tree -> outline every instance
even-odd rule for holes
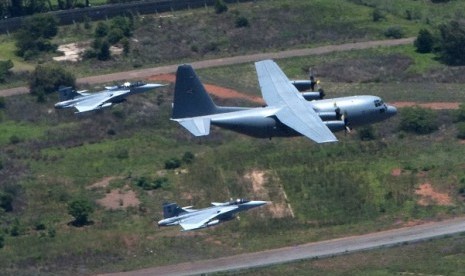
[[[465,139],[465,122],[460,122],[456,124],[457,130],[458,130],[457,137],[457,138],[461,139]]]
[[[455,114],[455,121],[458,122],[464,122],[465,120],[465,103],[461,103],[459,106],[459,108],[455,111],[454,116]]]
[[[215,7],[215,12],[216,14],[220,14],[226,12],[227,12],[228,8],[226,4],[222,1],[224,0],[215,0],[214,9]]]
[[[172,158],[166,161],[165,162],[165,169],[169,170],[170,169],[175,169],[180,167],[181,165],[181,161],[179,159],[175,158]]]
[[[416,51],[420,53],[429,53],[431,52],[433,48],[434,40],[432,35],[429,31],[425,29],[421,29],[415,41],[414,42],[414,46],[416,47]]]
[[[249,22],[247,18],[243,16],[238,16],[240,17],[237,17],[235,21],[235,25],[237,28],[248,27],[249,27]]]
[[[433,132],[438,129],[438,125],[436,113],[434,111],[416,106],[417,107],[410,107],[404,108],[400,114],[401,115],[400,124],[400,129],[409,132],[413,132],[417,134],[427,134]]]
[[[9,70],[14,66],[13,62],[11,60],[7,60],[5,61],[0,61],[0,83],[5,82],[6,77],[7,77],[10,72]]]
[[[440,36],[439,40],[440,56],[443,61],[450,65],[465,65],[465,23],[461,21],[451,21],[447,24],[443,24],[439,26]]]
[[[39,96],[57,91],[60,85],[67,86],[75,86],[75,79],[74,75],[66,70],[62,67],[56,64],[45,64],[43,65],[38,65],[31,75],[31,77],[29,81],[29,85],[31,94]]]
[[[9,193],[0,191],[0,208],[1,208],[6,212],[11,212],[13,209],[13,196],[10,194]]]
[[[94,35],[96,38],[100,38],[104,37],[108,34],[109,30],[109,29],[108,25],[104,22],[100,21],[97,25],[94,32]]]
[[[17,32],[15,36],[16,40],[17,54],[19,56],[24,57],[26,53],[37,53],[40,51],[51,51],[57,48],[49,41],[58,33],[58,22],[56,18],[50,15],[44,14],[38,14],[31,17],[27,17],[22,24],[22,28]]]
[[[402,26],[390,26],[392,27],[388,27],[384,33],[385,36],[389,38],[393,38],[398,39],[403,37],[404,35],[404,33],[401,27]]]
[[[77,226],[81,226],[85,225],[89,223],[89,216],[93,213],[94,209],[91,204],[87,199],[77,199],[75,200],[74,200],[68,204],[68,213],[74,217],[75,219],[73,223],[73,225]]]
[[[97,55],[97,59],[104,61],[110,59],[111,55],[110,49],[110,45],[108,41],[104,39],[101,43]]]

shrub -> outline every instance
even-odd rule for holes
[[[107,40],[103,40],[100,47],[98,52],[97,55],[97,59],[104,61],[110,59],[111,55],[110,49],[110,45]]]
[[[0,208],[2,208],[5,212],[9,212],[13,211],[13,204],[12,206],[13,200],[13,196],[10,194],[5,192],[1,192],[0,190]]]
[[[11,144],[18,144],[21,140],[18,136],[14,135],[12,135],[12,137],[11,135],[9,139],[10,143]]]
[[[56,91],[61,86],[75,86],[75,79],[74,75],[61,66],[56,64],[47,64],[43,65],[38,65],[31,75],[29,83],[31,94],[36,95],[40,95],[40,93],[51,93]]]
[[[179,168],[181,165],[181,161],[179,159],[175,158],[172,158],[166,161],[165,162],[165,169],[167,169],[167,170]]]
[[[429,53],[432,51],[433,47],[434,40],[432,35],[429,31],[425,29],[421,29],[415,41],[414,42],[414,46],[416,47],[416,51],[420,53]]]
[[[443,24],[439,26],[440,35],[439,44],[440,52],[440,56],[443,61],[450,65],[461,65],[465,64],[465,23],[457,21],[452,21],[447,24]]]
[[[461,103],[459,106],[459,107],[454,113],[455,118],[455,122],[461,122],[465,121],[465,103]]]
[[[438,129],[438,125],[436,113],[432,110],[419,107],[407,107],[402,110],[400,116],[401,114],[400,125],[400,129],[409,132],[413,132],[417,134],[427,134],[433,132]]]
[[[385,16],[380,9],[376,8],[373,10],[372,17],[374,22],[377,22],[382,20],[385,19]]]
[[[86,199],[76,199],[78,200],[74,200],[68,204],[68,213],[74,217],[75,219],[73,223],[73,225],[78,226],[82,226],[88,224],[89,220],[89,216],[94,210],[90,202]]]
[[[4,247],[4,235],[0,233],[0,249]]]
[[[392,27],[388,27],[384,33],[385,36],[389,38],[393,38],[398,39],[403,37],[404,35],[402,28],[399,26],[390,26]]]
[[[458,130],[457,137],[457,138],[461,139],[465,139],[465,122],[460,122],[456,124],[457,130]]]
[[[237,28],[248,27],[249,27],[249,22],[247,18],[243,16],[238,16],[240,17],[237,17],[235,21],[235,25]]]
[[[376,138],[373,126],[369,125],[368,126],[361,128],[358,131],[358,135],[360,139],[360,140],[364,141],[368,141],[373,140]]]
[[[156,179],[152,181],[148,179],[145,177],[140,177],[135,184],[145,190],[153,190],[164,187],[168,185],[168,179],[165,177],[161,177]]]
[[[6,77],[10,74],[10,71],[9,71],[14,65],[12,61],[10,60],[6,60],[4,61],[0,61],[0,82],[5,82]]]
[[[101,21],[101,22],[98,23],[95,29],[94,34],[95,38],[100,38],[104,37],[108,34],[109,30],[109,28],[107,24]]]
[[[0,109],[5,108],[6,107],[5,98],[4,97],[0,97]]]
[[[192,163],[195,158],[195,156],[192,152],[188,151],[186,152],[185,152],[182,158],[182,161],[187,164],[188,164]]]
[[[226,4],[222,1],[224,0],[215,0],[215,2],[214,6],[215,12],[216,14],[220,14],[226,12],[227,12],[228,8]]]

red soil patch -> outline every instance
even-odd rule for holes
[[[401,175],[402,171],[402,169],[398,168],[396,168],[392,170],[391,173],[392,176],[396,176],[396,177]]]
[[[398,108],[406,107],[419,106],[424,108],[428,108],[436,110],[453,109],[458,109],[459,107],[459,103],[453,102],[443,102],[425,103],[405,102],[393,102],[389,104],[391,104]]]
[[[139,206],[140,202],[136,194],[132,189],[131,191],[127,185],[124,189],[115,189],[106,194],[104,198],[97,200],[97,203],[108,209],[122,209],[130,207],[135,207]]]
[[[452,205],[452,201],[449,195],[435,191],[432,187],[430,183],[423,183],[425,184],[421,184],[419,188],[414,192],[421,197],[418,201],[418,204],[424,206],[430,205],[432,202],[443,206]]]

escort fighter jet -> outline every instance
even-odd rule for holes
[[[164,203],[163,208],[164,218],[158,222],[158,226],[169,226],[180,225],[184,231],[194,230],[208,227],[233,219],[235,214],[239,212],[264,205],[266,201],[251,201],[243,199],[239,199],[222,203],[213,202],[211,207],[196,210],[191,208],[191,206],[181,208],[175,203]]]
[[[76,113],[80,113],[98,110],[112,106],[112,105],[126,101],[126,97],[134,94],[143,93],[156,88],[162,87],[165,85],[157,84],[148,84],[140,82],[131,83],[127,82],[121,85],[105,87],[105,90],[94,93],[88,93],[86,90],[82,91],[77,91],[70,87],[60,87],[58,91],[59,92],[60,102],[55,104],[55,108],[60,109],[69,108],[73,107],[77,109]]]

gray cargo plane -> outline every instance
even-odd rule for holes
[[[372,96],[355,96],[307,101],[273,60],[265,60],[255,63],[258,78],[262,94],[267,106],[254,108],[216,106],[207,93],[203,85],[190,65],[180,65],[177,71],[172,115],[171,119],[179,123],[195,136],[209,135],[210,125],[214,125],[258,138],[285,137],[303,135],[317,143],[336,142],[337,140],[332,131],[350,130],[351,127],[379,122],[394,116],[397,112],[396,108],[385,104],[380,97]]]
[[[126,101],[126,97],[133,94],[143,93],[156,88],[166,86],[159,84],[148,84],[141,82],[137,82],[131,83],[127,82],[122,85],[112,86],[105,87],[105,90],[94,93],[87,93],[87,91],[76,91],[71,87],[60,87],[59,91],[60,102],[55,104],[55,108],[60,109],[75,107],[78,111],[75,113],[80,113],[98,110],[112,106],[114,104]]]
[[[186,231],[209,227],[234,218],[235,214],[242,211],[261,206],[268,202],[262,201],[251,201],[243,199],[239,199],[222,203],[213,202],[211,207],[196,210],[191,208],[191,206],[181,208],[175,203],[165,203],[163,206],[164,218],[158,222],[158,226],[170,226],[179,225]]]

